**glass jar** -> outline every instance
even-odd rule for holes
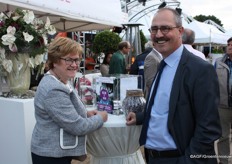
[[[146,104],[146,99],[145,101],[144,95],[142,89],[135,89],[131,90],[127,90],[126,94],[126,98],[123,100],[122,104],[122,108],[126,117],[127,117],[128,113],[131,112],[137,113],[138,112],[143,112],[144,109]]]

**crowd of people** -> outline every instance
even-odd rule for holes
[[[150,30],[150,40],[145,45],[145,51],[141,54],[137,55],[133,64],[128,68],[125,59],[131,49],[131,44],[127,41],[123,41],[118,44],[118,51],[114,52],[105,52],[105,56],[100,68],[101,76],[108,76],[112,74],[128,74],[141,75],[144,81],[141,87],[145,94],[146,102],[146,106],[143,112],[134,113],[130,112],[126,119],[127,126],[136,125],[142,125],[142,129],[139,141],[140,145],[144,146],[146,163],[151,164],[168,164],[172,163],[183,164],[197,163],[208,164],[215,164],[219,162],[223,164],[228,164],[228,158],[230,154],[230,133],[232,118],[232,37],[227,42],[226,54],[221,58],[217,59],[214,66],[206,61],[205,55],[192,47],[195,39],[194,31],[190,29],[184,29],[180,15],[175,9],[169,8],[162,8],[157,11],[152,20]],[[74,77],[79,68],[82,49],[80,45],[71,39],[59,37],[53,40],[48,49],[48,71],[42,79],[37,89],[34,101],[36,124],[33,132],[31,144],[31,149],[33,164],[47,163],[52,164],[70,164],[72,159],[76,159],[82,161],[86,159],[86,135],[102,127],[103,123],[107,121],[107,112],[95,110],[91,111],[86,110],[75,89],[67,82]],[[217,148],[217,157],[215,152]],[[216,148],[215,144],[218,139]]]

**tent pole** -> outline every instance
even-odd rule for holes
[[[209,52],[211,56],[211,28],[210,30],[210,44],[209,49],[210,47]]]

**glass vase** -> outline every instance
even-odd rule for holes
[[[11,60],[13,65],[12,70],[9,74],[8,72],[7,75],[8,83],[10,87],[10,91],[16,94],[22,94],[29,90],[30,84],[31,75],[30,71],[29,62],[29,54],[27,53],[9,53],[5,55],[8,60]]]

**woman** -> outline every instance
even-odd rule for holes
[[[107,113],[95,110],[91,111],[86,111],[85,107],[77,93],[69,83],[69,80],[73,78],[79,68],[80,58],[82,51],[81,46],[76,42],[68,38],[58,37],[50,45],[48,49],[48,60],[47,62],[49,70],[42,79],[37,89],[34,100],[36,124],[32,135],[31,148],[33,164],[70,164],[72,159],[84,160],[86,157],[86,134],[94,131],[101,127],[107,119]]]
[[[109,73],[109,66],[110,60],[112,56],[112,53],[108,52],[109,53],[106,53],[104,58],[103,61],[103,62],[100,67],[100,71],[102,75],[103,76],[107,76]]]

